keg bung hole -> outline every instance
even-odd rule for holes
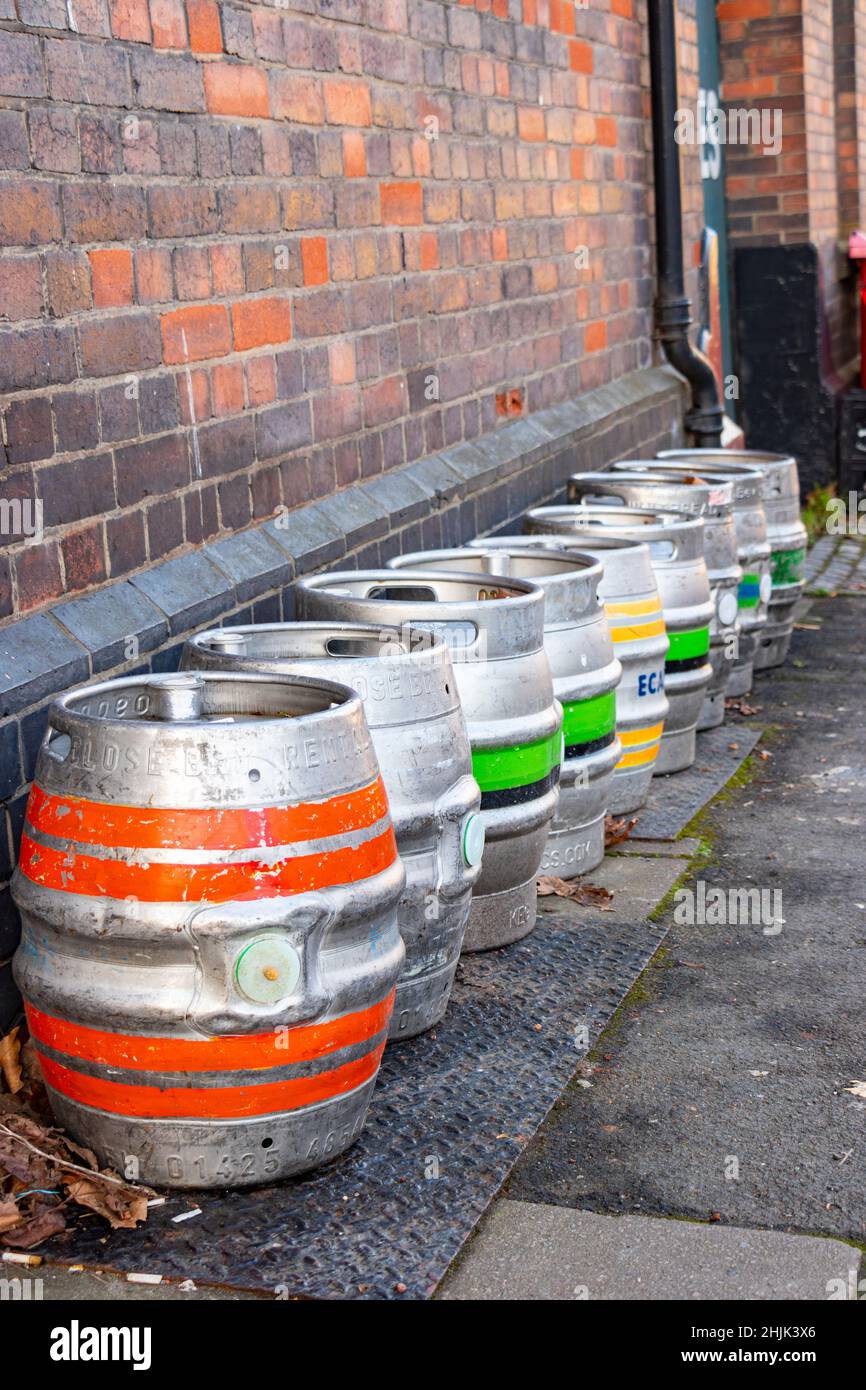
[[[251,768],[248,774],[249,780],[254,783],[260,782],[261,777],[260,769],[255,768]]]
[[[267,1149],[273,1146],[273,1138],[267,1137],[261,1141],[261,1146],[263,1149]]]

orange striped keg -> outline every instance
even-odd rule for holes
[[[74,692],[52,705],[31,792],[13,892],[24,926],[14,968],[55,1116],[73,1135],[119,1172],[158,1186],[233,1187],[269,1181],[307,1170],[344,1150],[360,1132],[377,1075],[404,953],[395,914],[404,882],[385,792],[359,697],[344,686],[305,677],[193,673],[117,680]]]

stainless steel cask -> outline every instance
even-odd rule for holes
[[[481,794],[471,771],[471,751],[447,646],[443,640],[426,633],[409,633],[357,623],[295,623],[228,627],[200,633],[186,643],[182,665],[186,669],[256,671],[336,680],[361,694],[387,794],[407,882],[399,906],[399,925],[406,948],[406,962],[398,985],[390,1030],[391,1039],[410,1038],[431,1028],[445,1014],[460,953],[474,884],[479,874],[484,827],[477,818]]]
[[[472,747],[473,773],[480,787],[485,844],[480,878],[475,886],[463,951],[499,947],[530,933],[536,921],[536,879],[548,833],[557,808],[561,749],[561,711],[554,695],[550,668],[544,646],[544,594],[539,587],[521,580],[482,581],[476,576],[429,572],[349,571],[306,577],[294,586],[299,616],[307,620],[332,620],[427,628],[446,638]]]
[[[404,880],[383,785],[360,698],[341,684],[301,678],[193,673],[123,678],[73,692],[52,704],[30,796],[13,892],[24,926],[14,968],[54,1113],[61,1124],[117,1171],[159,1186],[231,1188],[269,1181],[313,1168],[348,1147],[362,1127],[382,1055],[404,952],[396,915]]]

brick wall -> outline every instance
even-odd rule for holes
[[[628,0],[602,0],[583,10],[567,0],[477,0],[477,5],[418,0],[290,0],[286,3],[223,4],[202,0],[0,0],[0,369],[4,455],[0,497],[42,502],[43,540],[27,544],[27,510],[6,509],[21,522],[0,557],[0,622],[146,567],[167,555],[482,434],[516,411],[532,412],[647,365],[651,357],[645,16]]]
[[[840,197],[843,160],[848,159],[845,189],[848,209],[862,195],[852,185],[866,169],[866,122],[861,143],[854,118],[837,130],[841,80],[856,86],[855,70],[863,71],[863,55],[851,46],[851,71],[846,70],[845,47],[854,31],[853,0],[799,0],[720,0],[718,7],[725,106],[782,112],[782,135],[780,152],[772,155],[751,144],[733,144],[727,148],[726,187],[729,209],[729,241],[732,247],[812,243],[817,249],[824,331],[822,350],[824,368],[831,373],[846,375],[857,352],[857,322],[854,283],[840,241],[845,235],[845,213]],[[846,4],[851,13],[847,20],[841,13]]]

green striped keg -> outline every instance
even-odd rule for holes
[[[481,818],[486,836],[480,875],[475,887],[462,950],[483,950],[507,944],[530,933],[536,922],[536,880],[550,828],[557,810],[562,752],[562,712],[555,696],[544,640],[544,592],[526,580],[423,571],[372,570],[339,572],[306,577],[295,584],[298,616],[304,620],[357,622],[431,631],[447,640],[470,740],[473,774],[481,790]]]
[[[567,879],[592,871],[604,858],[604,819],[610,808],[611,783],[622,749],[616,734],[616,689],[623,671],[614,653],[603,604],[597,592],[603,569],[597,558],[576,551],[558,552],[523,545],[520,538],[513,538],[513,549],[486,548],[481,538],[470,548],[411,553],[390,560],[389,567],[501,574],[536,582],[545,592],[545,645],[552,672],[555,694],[563,709],[563,759],[558,812],[549,834],[541,865],[542,871]]]

